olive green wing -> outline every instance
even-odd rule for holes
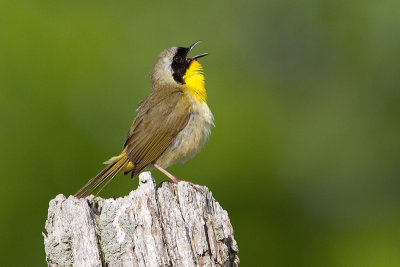
[[[155,102],[153,97],[152,103],[148,103],[140,106],[138,115],[132,125],[127,137],[124,147],[127,158],[134,163],[134,169],[132,172],[132,177],[139,173],[141,170],[158,159],[171,143],[177,134],[184,129],[190,118],[190,107],[189,103],[184,96],[182,92],[176,91],[163,98],[161,97]]]

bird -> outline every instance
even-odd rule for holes
[[[129,130],[121,153],[104,162],[107,166],[75,193],[76,198],[84,198],[98,190],[97,194],[119,173],[130,174],[133,179],[140,171],[158,169],[168,177],[176,184],[181,181],[165,169],[177,163],[182,163],[195,156],[201,149],[210,135],[211,129],[214,125],[214,117],[206,102],[207,98],[205,87],[205,80],[202,66],[198,60],[209,53],[205,53],[189,58],[188,53],[201,42],[198,41],[188,47],[171,47],[162,51],[158,56],[151,72],[151,89],[149,93],[138,105],[136,109],[137,114]]]

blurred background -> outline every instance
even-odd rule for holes
[[[209,105],[214,114],[216,127],[202,152],[186,164],[173,167],[169,170],[179,178],[208,186],[217,200],[228,211],[239,247],[241,266],[400,266],[400,89],[399,61],[400,33],[400,2],[393,0],[370,1],[352,0],[324,1],[320,0],[198,1],[151,2],[123,1],[0,1],[0,199],[2,206],[0,225],[0,248],[3,266],[44,266],[45,257],[42,233],[47,214],[48,202],[58,194],[72,195],[103,167],[102,162],[119,152],[135,114],[136,105],[150,90],[149,73],[159,52],[170,46],[187,46],[198,40],[203,41],[192,54],[209,52],[209,56],[201,60],[205,71]],[[137,181],[120,174],[102,193],[101,197],[122,196],[137,187]],[[168,178],[158,172],[152,172],[158,183]]]

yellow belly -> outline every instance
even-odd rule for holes
[[[201,102],[191,95],[187,94],[187,95],[191,101],[191,113],[190,118],[185,128],[180,132],[178,134],[174,140],[156,162],[156,163],[164,168],[166,168],[177,163],[182,163],[196,155],[202,148],[210,134],[211,128],[213,125],[213,116],[206,102]]]

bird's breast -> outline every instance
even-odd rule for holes
[[[211,131],[211,127],[214,125],[213,120],[213,116],[206,102],[200,101],[196,98],[188,94],[187,93],[191,106],[190,118],[185,128],[180,132],[177,135],[168,148],[156,162],[165,168],[174,164],[186,161],[191,158],[199,152],[205,143],[209,136]]]

